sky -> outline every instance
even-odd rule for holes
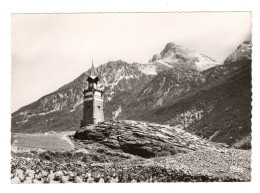
[[[78,14],[12,14],[11,33],[12,50],[11,101],[11,113],[30,103],[72,81],[91,67],[91,61],[94,60],[95,67],[108,62],[108,61],[123,60],[130,63],[134,62],[145,63],[155,54],[159,54],[168,42],[173,42],[217,60],[222,60],[235,50],[238,45],[244,41],[251,39],[251,12],[198,12],[196,13],[100,13]]]

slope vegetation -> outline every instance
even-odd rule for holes
[[[186,94],[174,99],[172,104],[164,107],[141,114],[136,114],[128,118],[133,119],[146,120],[161,123],[166,123],[177,126],[179,125],[190,131],[194,132],[198,135],[209,139],[215,142],[222,142],[231,145],[247,137],[251,134],[251,72],[251,60],[245,60],[243,61],[238,61],[232,64],[238,69],[231,68],[231,64],[228,66],[218,66],[212,69],[211,75],[208,76],[209,81],[201,87],[186,93]],[[216,80],[214,73],[222,74],[221,70],[230,74],[224,78],[219,79],[220,75]],[[240,65],[240,69],[236,67]]]

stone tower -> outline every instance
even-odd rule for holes
[[[99,83],[99,77],[96,75],[93,63],[93,60],[92,62],[92,67],[90,72],[90,76],[87,79],[87,86],[85,90],[83,91],[84,97],[83,117],[82,121],[81,122],[81,127],[82,127],[104,121],[103,102],[103,89],[102,89],[100,84]]]

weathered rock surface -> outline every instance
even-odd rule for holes
[[[112,121],[108,122],[103,122],[96,125],[88,126],[77,131],[75,134],[74,138],[80,140],[97,142],[110,148],[114,149],[118,149],[130,154],[137,155],[142,157],[147,158],[168,154],[172,155],[181,152],[188,152],[203,149],[212,148],[214,149],[215,147],[207,141],[202,139],[183,130],[168,126],[150,123],[133,121]]]
[[[176,44],[172,42],[169,42],[161,52],[159,56],[158,55],[154,55],[152,59],[149,61],[156,63],[162,64],[169,65],[175,68],[179,68],[194,69],[201,71],[212,67],[220,64],[220,62],[213,59],[207,56],[188,49]]]
[[[239,45],[235,51],[228,56],[224,62],[224,64],[229,64],[236,61],[247,60],[251,60],[252,58],[252,42],[250,41],[244,41],[243,43]]]

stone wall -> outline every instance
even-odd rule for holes
[[[103,102],[103,100],[97,99],[94,98],[93,105],[94,106],[93,109],[94,110],[93,113],[93,118],[94,124],[96,124],[100,122],[103,122],[104,120]]]
[[[100,92],[95,92],[95,91],[92,93],[88,92],[86,97],[86,95],[85,94],[84,101],[83,114],[83,118],[81,123],[81,127],[83,127],[92,124],[96,124],[99,122],[105,121],[104,120],[103,101],[102,97]]]

